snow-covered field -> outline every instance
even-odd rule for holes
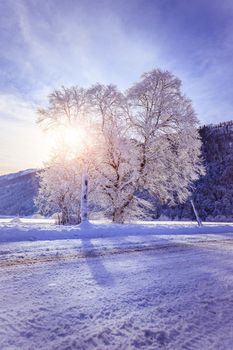
[[[155,223],[122,226],[116,225],[94,225],[82,229],[71,227],[62,228],[46,223],[35,224],[2,222],[0,226],[0,350],[24,350],[43,349],[47,350],[90,349],[212,349],[232,350],[233,337],[233,225],[207,225],[198,229],[194,223],[184,223],[179,225]]]

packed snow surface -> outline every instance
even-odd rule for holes
[[[112,349],[205,349],[232,350],[233,339],[233,225],[207,225],[199,229],[193,223],[180,225],[144,224],[120,226],[104,225],[93,225],[81,228],[70,227],[62,228],[47,224],[35,225],[20,223],[4,222],[0,223],[0,350],[25,350]]]

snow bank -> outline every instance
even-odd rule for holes
[[[20,218],[18,217],[13,218],[10,222],[10,223],[15,224],[20,224],[21,222]]]
[[[151,223],[145,224],[129,224],[125,225],[113,224],[91,224],[86,227],[80,226],[64,226],[48,225],[44,226],[20,225],[15,226],[10,224],[0,225],[0,242],[9,242],[32,241],[76,239],[87,238],[89,239],[94,238],[117,237],[144,235],[178,235],[209,234],[226,234],[233,237],[233,224],[217,225],[205,225],[201,227],[184,223],[179,225],[168,224],[164,225]]]

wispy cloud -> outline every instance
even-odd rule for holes
[[[154,52],[140,36],[126,32],[122,25],[121,21],[111,10],[103,9],[103,13],[99,13],[100,17],[91,18],[85,15],[85,10],[76,2],[72,2],[78,6],[71,7],[65,14],[57,10],[56,2],[50,2],[50,7],[46,6],[39,10],[36,6],[41,7],[41,3],[33,1],[34,7],[30,1],[19,0],[11,3],[19,30],[18,34],[26,52],[26,59],[23,61],[20,53],[16,56],[19,64],[27,74],[31,85],[35,88],[45,85],[56,86],[60,84],[89,84],[98,81],[115,82],[121,84],[129,84],[127,78],[136,75],[130,72],[141,71],[151,65],[155,57]],[[38,13],[35,18],[36,9]]]
[[[19,96],[7,94],[0,94],[0,120],[6,122],[20,123],[23,124],[31,122],[35,117],[35,113],[36,109],[34,104],[31,102],[27,101]]]

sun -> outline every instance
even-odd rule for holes
[[[63,131],[63,136],[64,142],[67,147],[71,149],[76,149],[81,147],[84,141],[83,139],[84,135],[84,132],[80,130],[76,129],[72,127],[65,127]]]
[[[88,137],[87,136],[87,132],[82,127],[78,128],[70,126],[61,126],[48,132],[47,137],[47,141],[49,149],[53,151],[65,151],[69,152],[72,156],[83,153],[84,150],[86,146]]]

